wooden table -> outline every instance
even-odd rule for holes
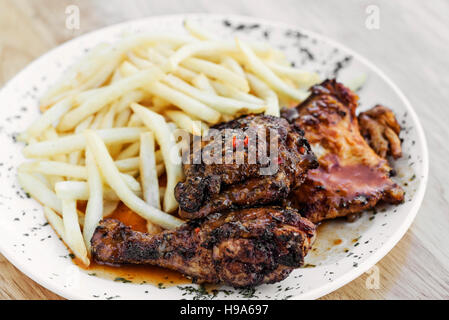
[[[430,150],[430,179],[423,205],[413,225],[401,241],[378,265],[380,272],[380,289],[366,289],[366,274],[323,299],[449,299],[449,145],[447,141],[449,134],[449,61],[449,2],[445,0],[419,1],[400,0],[392,1],[363,0],[339,1],[300,1],[276,0],[270,4],[256,0],[238,0],[216,1],[142,0],[125,2],[118,0],[101,1],[51,0],[0,0],[0,85],[4,83],[35,58],[61,43],[86,32],[119,22],[154,15],[181,13],[202,12],[249,15],[295,24],[326,35],[352,48],[368,58],[383,69],[403,90],[415,108],[425,129]],[[62,299],[25,276],[0,255],[0,299]],[[71,4],[79,6],[81,14],[80,30],[72,31],[65,27],[66,7]],[[379,8],[380,20],[379,29],[370,30],[365,27],[366,11],[368,5],[375,5]]]

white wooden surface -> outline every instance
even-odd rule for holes
[[[407,96],[416,110],[425,129],[430,151],[430,179],[423,205],[412,227],[401,241],[378,265],[381,277],[379,289],[367,289],[365,285],[365,275],[324,298],[327,299],[449,299],[449,144],[449,45],[449,0],[422,1],[418,0],[320,0],[265,0],[187,0],[140,0],[132,1],[108,0],[87,1],[79,0],[0,0],[0,86],[32,60],[60,43],[83,33],[122,21],[154,15],[203,12],[247,15],[276,20],[303,27],[330,37],[346,45],[365,56],[385,71]],[[0,255],[0,299],[54,299],[59,298],[23,275]],[[78,5],[81,11],[80,30],[72,31],[65,29],[65,8],[71,4]],[[366,9],[370,4],[379,7],[380,19],[379,29],[370,30],[365,27]]]

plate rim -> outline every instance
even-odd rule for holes
[[[406,218],[397,229],[379,249],[352,271],[344,274],[333,281],[304,293],[290,298],[294,300],[317,299],[337,290],[360,276],[376,264],[390,252],[403,237],[412,224],[422,204],[428,182],[429,170],[429,158],[427,140],[421,123],[412,105],[396,84],[375,64],[343,43],[320,33],[315,32],[296,24],[286,23],[268,19],[236,14],[181,13],[179,14],[156,15],[137,19],[132,19],[110,25],[88,32],[62,43],[41,55],[28,64],[11,78],[0,88],[0,92],[4,91],[14,80],[34,65],[38,63],[54,52],[74,42],[79,41],[95,33],[100,33],[110,29],[119,28],[128,25],[137,24],[156,19],[171,19],[202,18],[230,19],[240,20],[272,26],[279,28],[286,28],[301,31],[348,53],[365,65],[374,72],[390,87],[403,103],[412,118],[418,137],[422,143],[423,154],[422,159],[423,176],[420,184],[413,197],[415,204],[411,209]],[[77,300],[87,299],[83,296],[79,296],[61,288],[45,278],[38,276],[24,264],[19,262],[5,250],[0,241],[0,253],[20,271],[35,282],[63,298]]]

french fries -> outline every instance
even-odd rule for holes
[[[245,57],[247,65],[256,75],[262,79],[271,87],[281,93],[286,95],[291,98],[297,101],[302,101],[307,97],[307,93],[294,88],[290,86],[284,82],[267,67],[260,58],[256,56],[256,55],[249,46],[242,42],[237,39],[236,41],[238,46]]]
[[[224,114],[232,115],[245,110],[248,112],[258,113],[264,110],[264,106],[246,102],[244,102],[229,98],[217,96],[217,95],[202,91],[190,85],[186,82],[172,75],[168,75],[162,80],[171,86],[176,89],[210,106],[216,110]]]
[[[79,223],[78,215],[76,207],[76,200],[70,199],[62,200],[62,209],[64,229],[65,238],[68,246],[73,252],[78,259],[80,259],[85,266],[89,266],[90,262],[88,256],[86,247],[84,242]]]
[[[51,141],[44,141],[26,146],[23,150],[24,155],[30,158],[36,158],[53,156],[59,154],[69,153],[85,149],[86,143],[84,134],[75,134],[56,139]],[[138,140],[143,129],[141,128],[114,128],[112,129],[108,129],[98,130],[98,134],[106,144],[119,143],[126,143],[133,142]]]
[[[200,136],[202,135],[202,125],[200,121],[196,121],[184,113],[180,111],[176,111],[170,110],[172,111],[166,111],[166,115],[172,120],[173,120],[178,127],[185,130],[193,135]]]
[[[73,102],[73,96],[69,96],[55,104],[51,108],[44,112],[44,114],[38,119],[20,136],[21,140],[25,141],[29,141],[29,139],[33,137],[38,137],[42,133],[55,122],[59,120],[63,115],[69,111],[72,106]]]
[[[141,133],[140,154],[140,173],[142,184],[144,201],[150,205],[158,209],[161,209],[160,202],[159,190],[158,175],[156,166],[155,147],[155,141],[152,132]],[[148,221],[147,224],[147,229],[148,233],[153,234],[160,232],[160,228],[155,224]]]
[[[139,115],[150,130],[154,132],[156,138],[161,148],[166,169],[167,179],[167,188],[164,196],[163,207],[165,212],[172,212],[179,206],[174,196],[174,189],[177,183],[182,180],[183,174],[181,164],[175,163],[173,157],[175,156],[179,156],[179,148],[174,140],[174,138],[166,122],[163,117],[137,104],[133,104],[131,107],[135,113]]]
[[[34,198],[42,204],[62,214],[62,204],[60,198],[57,197],[56,194],[37,178],[30,174],[23,172],[18,171],[18,178],[19,182],[24,190]]]
[[[96,161],[100,168],[102,175],[121,200],[131,209],[144,218],[167,229],[172,229],[181,225],[184,222],[175,217],[150,206],[143,200],[135,195],[127,185],[120,174],[108,152],[106,146],[99,136],[96,132],[90,130],[85,132],[86,137]]]
[[[262,81],[253,75],[251,74],[247,74],[247,77],[250,83],[252,90],[261,97],[265,100],[266,106],[265,114],[271,115],[279,117],[280,115],[280,111],[278,98],[274,91],[273,91]]]
[[[86,150],[86,163],[88,174],[89,200],[87,204],[84,222],[83,235],[86,247],[89,253],[91,246],[90,241],[97,226],[103,216],[103,184],[98,167],[92,154],[92,152],[89,147]]]
[[[108,86],[107,89],[91,97],[78,107],[66,114],[62,119],[58,127],[62,131],[67,131],[74,128],[77,124],[90,115],[102,109],[106,105],[112,101],[122,96],[127,92],[135,90],[149,85],[153,82],[158,80],[163,75],[158,68],[152,68],[150,69],[141,71],[131,76],[118,81]]]
[[[90,241],[100,220],[111,215],[122,202],[147,221],[147,231],[152,234],[177,227],[184,222],[172,215],[178,207],[174,194],[175,185],[184,178],[180,154],[182,149],[189,144],[187,140],[175,141],[175,137],[205,136],[210,126],[222,121],[232,120],[244,114],[263,113],[279,117],[280,108],[291,102],[303,100],[309,87],[319,81],[317,74],[293,68],[282,52],[264,43],[254,43],[231,39],[222,40],[213,32],[204,30],[192,21],[186,21],[185,26],[190,35],[144,33],[129,37],[112,44],[101,44],[92,49],[62,76],[41,99],[39,108],[44,113],[18,137],[27,144],[23,150],[24,156],[32,159],[18,166],[18,182],[28,194],[43,205],[45,217],[70,249],[83,264],[89,265]],[[76,208],[79,201],[87,201],[86,209],[81,211]]]
[[[184,111],[189,114],[196,115],[201,119],[207,122],[212,123],[217,123],[220,118],[220,113],[204,104],[203,103],[188,96],[181,92],[171,88],[163,83],[157,82],[152,85],[151,87],[147,87],[146,90],[153,94],[161,97],[180,108]]]

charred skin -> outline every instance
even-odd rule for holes
[[[214,150],[218,150],[220,162],[216,163],[207,162],[198,157],[200,153],[191,146],[190,162],[182,167],[186,176],[185,181],[178,183],[175,189],[175,196],[180,206],[180,216],[189,219],[204,217],[212,213],[230,209],[235,209],[261,205],[277,203],[286,198],[292,189],[298,186],[304,181],[307,171],[311,168],[315,168],[318,164],[302,131],[291,125],[284,119],[272,116],[256,115],[250,115],[218,125],[210,129],[215,129],[214,133],[219,133],[219,140],[202,141],[201,152],[209,154]],[[255,160],[248,155],[257,155],[260,148],[259,139],[253,137],[265,137],[267,162],[263,162],[258,156]],[[271,147],[269,143],[277,139],[277,158],[270,157]],[[235,138],[225,138],[224,129],[235,130]],[[244,159],[238,164],[225,156],[229,154],[233,155],[233,160]],[[269,167],[277,169],[270,172]],[[271,166],[275,160],[275,166]]]
[[[393,112],[387,107],[381,105],[377,105],[367,111],[359,114],[358,118],[360,129],[362,135],[372,148],[380,157],[385,158],[390,155],[395,159],[401,158],[402,154],[401,142],[399,135],[401,128]]]
[[[282,115],[292,123],[304,130],[306,138],[310,144],[319,162],[319,167],[308,172],[305,182],[291,193],[286,203],[298,209],[300,213],[315,223],[327,219],[351,215],[373,207],[381,201],[394,204],[402,203],[404,197],[404,193],[401,187],[394,183],[391,177],[394,172],[386,160],[377,154],[369,145],[360,133],[356,110],[358,103],[358,97],[350,90],[334,80],[327,80],[319,85],[312,87],[310,96],[305,101],[295,108],[283,110]]]
[[[196,282],[223,283],[236,287],[252,287],[264,283],[274,283],[287,277],[293,269],[302,265],[304,257],[313,243],[316,233],[315,225],[298,214],[295,209],[276,207],[244,209],[228,213],[214,213],[205,218],[187,222],[179,228],[154,235],[134,231],[117,220],[111,219],[102,220],[96,230],[91,241],[93,258],[100,263],[113,265],[130,264],[150,264],[176,270],[190,277]]]

